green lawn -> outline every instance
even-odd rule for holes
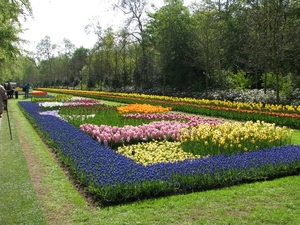
[[[142,201],[124,205],[112,206],[105,208],[99,208],[88,204],[82,195],[75,189],[65,173],[58,165],[51,151],[42,141],[18,108],[16,99],[9,101],[9,111],[13,140],[10,139],[6,112],[1,120],[0,141],[0,224],[138,224],[240,224],[300,224],[300,175],[282,178],[270,181],[239,185],[222,189],[167,197]],[[300,131],[295,131],[293,138],[293,143],[300,144]]]

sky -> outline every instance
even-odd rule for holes
[[[30,43],[23,45],[24,49],[35,52],[38,43],[48,35],[50,38],[51,44],[58,44],[62,43],[64,38],[68,39],[72,43],[78,48],[82,46],[86,48],[92,48],[96,42],[97,38],[95,34],[86,34],[84,30],[85,26],[96,20],[100,21],[101,27],[105,29],[109,26],[116,27],[120,26],[121,22],[122,12],[118,11],[118,13],[112,9],[112,4],[117,0],[37,0],[30,0],[33,12],[33,18],[29,18],[26,22],[22,22],[23,28],[27,29],[21,36],[21,38],[26,40]],[[157,6],[163,6],[163,0],[149,0],[150,3],[153,3]]]

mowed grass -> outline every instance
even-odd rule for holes
[[[6,115],[1,119],[0,142],[1,146],[0,169],[0,224],[146,224],[281,224],[300,224],[300,175],[285,177],[270,181],[259,182],[220,189],[140,201],[134,203],[101,208],[94,206],[90,206],[69,181],[68,176],[59,166],[47,147],[42,141],[17,106],[17,100],[10,100],[10,117],[12,128],[13,140],[10,140]],[[293,140],[294,144],[300,144],[300,131],[294,131]]]
[[[22,151],[22,147],[18,139],[17,129],[12,115],[16,113],[16,106],[14,106],[9,110],[12,138],[10,135],[7,113],[5,112],[0,120],[1,127],[0,128],[0,206],[0,224],[29,224],[30,221],[33,224],[47,224],[40,204],[36,195],[35,190],[31,181],[30,174],[26,163],[26,159]]]

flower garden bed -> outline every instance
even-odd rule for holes
[[[158,105],[165,107],[172,107],[173,110],[183,112],[216,117],[245,121],[251,120],[254,121],[260,120],[269,123],[274,123],[279,126],[287,126],[291,128],[300,129],[300,106],[275,104],[265,104],[261,102],[256,103],[254,102],[234,102],[226,100],[213,100],[189,98],[170,97],[168,96],[151,95],[132,93],[118,93],[94,91],[75,90],[65,89],[61,89],[41,88],[40,90],[63,94],[68,94],[78,96],[80,96],[130,104],[135,103]]]
[[[91,135],[87,134],[85,128],[80,131],[79,126],[92,127],[84,122],[95,120],[101,121],[98,115],[93,118],[80,119],[72,125],[68,122],[50,114],[42,113],[43,109],[37,104],[33,102],[20,102],[19,104],[25,115],[37,125],[41,132],[57,151],[61,158],[70,168],[80,182],[85,185],[90,193],[95,195],[96,199],[103,204],[117,203],[177,193],[184,193],[232,185],[245,182],[270,179],[280,176],[292,174],[299,172],[300,164],[300,146],[291,145],[254,149],[245,151],[244,147],[239,151],[228,154],[220,153],[198,155],[193,153],[185,154],[181,153],[172,155],[176,150],[177,146],[181,146],[181,135],[187,133],[177,133],[172,140],[175,129],[167,136],[161,135],[156,138],[148,131],[142,130],[149,136],[134,137],[139,131],[133,133],[128,140],[125,138],[121,144],[111,146],[109,142],[119,143],[122,137],[121,127],[101,124],[96,125],[99,127],[103,126],[112,135],[111,139],[99,139],[100,135],[107,136],[95,130],[96,128],[91,129]],[[147,127],[162,120],[157,115],[168,117],[169,120],[164,122],[170,122],[182,124],[185,128],[195,129],[200,124],[204,125],[214,121],[210,126],[215,127],[225,124],[219,120],[198,120],[194,117],[185,115],[180,118],[172,119],[175,115],[171,113],[157,114],[150,112],[145,115],[152,118],[145,124],[145,118],[143,113],[136,114],[126,111],[132,122],[138,120]],[[155,156],[155,160],[145,164],[130,156],[139,155],[138,150],[144,148],[147,153],[151,149],[169,150],[164,157],[160,154]],[[205,147],[207,140],[199,141],[193,137],[193,141],[189,139],[189,148],[197,149],[197,143],[202,143],[201,149]],[[270,132],[275,136],[284,135],[284,132],[275,133],[277,128],[272,128]],[[84,112],[88,114],[96,113],[89,107]],[[81,106],[83,105],[73,103],[68,107]],[[260,124],[260,130],[269,125]],[[278,138],[284,143],[289,143],[283,138]],[[114,134],[119,134],[119,139],[115,139]],[[96,111],[100,111],[101,104],[99,104]],[[162,131],[164,129],[160,128],[152,132]],[[108,115],[113,115],[112,111],[107,111]],[[217,144],[211,148],[219,148],[218,143]],[[165,159],[170,156],[166,161],[157,158]],[[163,145],[162,149],[157,144]],[[212,143],[213,137],[209,137]],[[152,144],[147,145],[148,141]],[[237,144],[236,149],[240,148]],[[132,149],[134,145],[138,146]],[[264,143],[269,141],[261,141]],[[145,155],[145,152],[140,154]]]
[[[46,96],[47,94],[47,92],[45,91],[33,91],[30,93],[34,96]]]
[[[49,94],[45,91],[41,91],[36,90],[32,91],[28,93],[28,97],[31,98],[31,102],[34,98],[53,98],[53,96],[51,95],[47,95]],[[25,96],[25,91],[24,94]]]

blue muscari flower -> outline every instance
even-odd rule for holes
[[[48,115],[40,115],[41,108],[37,105],[31,102],[19,102],[20,106],[32,117],[41,130],[55,142],[61,151],[62,155],[69,160],[79,177],[82,177],[87,184],[99,187],[105,195],[109,190],[112,197],[114,192],[123,192],[119,189],[124,186],[124,192],[131,186],[142,194],[143,191],[149,192],[148,186],[144,188],[143,184],[150,182],[154,183],[161,182],[161,185],[166,185],[167,191],[179,186],[186,189],[191,189],[207,184],[213,180],[222,183],[226,179],[236,183],[252,177],[256,178],[267,177],[273,174],[275,169],[280,169],[282,165],[293,165],[298,164],[299,169],[300,155],[300,146],[291,145],[235,154],[230,156],[222,154],[206,158],[202,158],[195,160],[186,160],[178,162],[168,163],[160,163],[143,166],[134,162],[132,159],[122,156],[110,148],[92,139],[91,136],[70,124],[54,116]],[[154,184],[153,190],[149,191],[155,195],[158,191]]]

